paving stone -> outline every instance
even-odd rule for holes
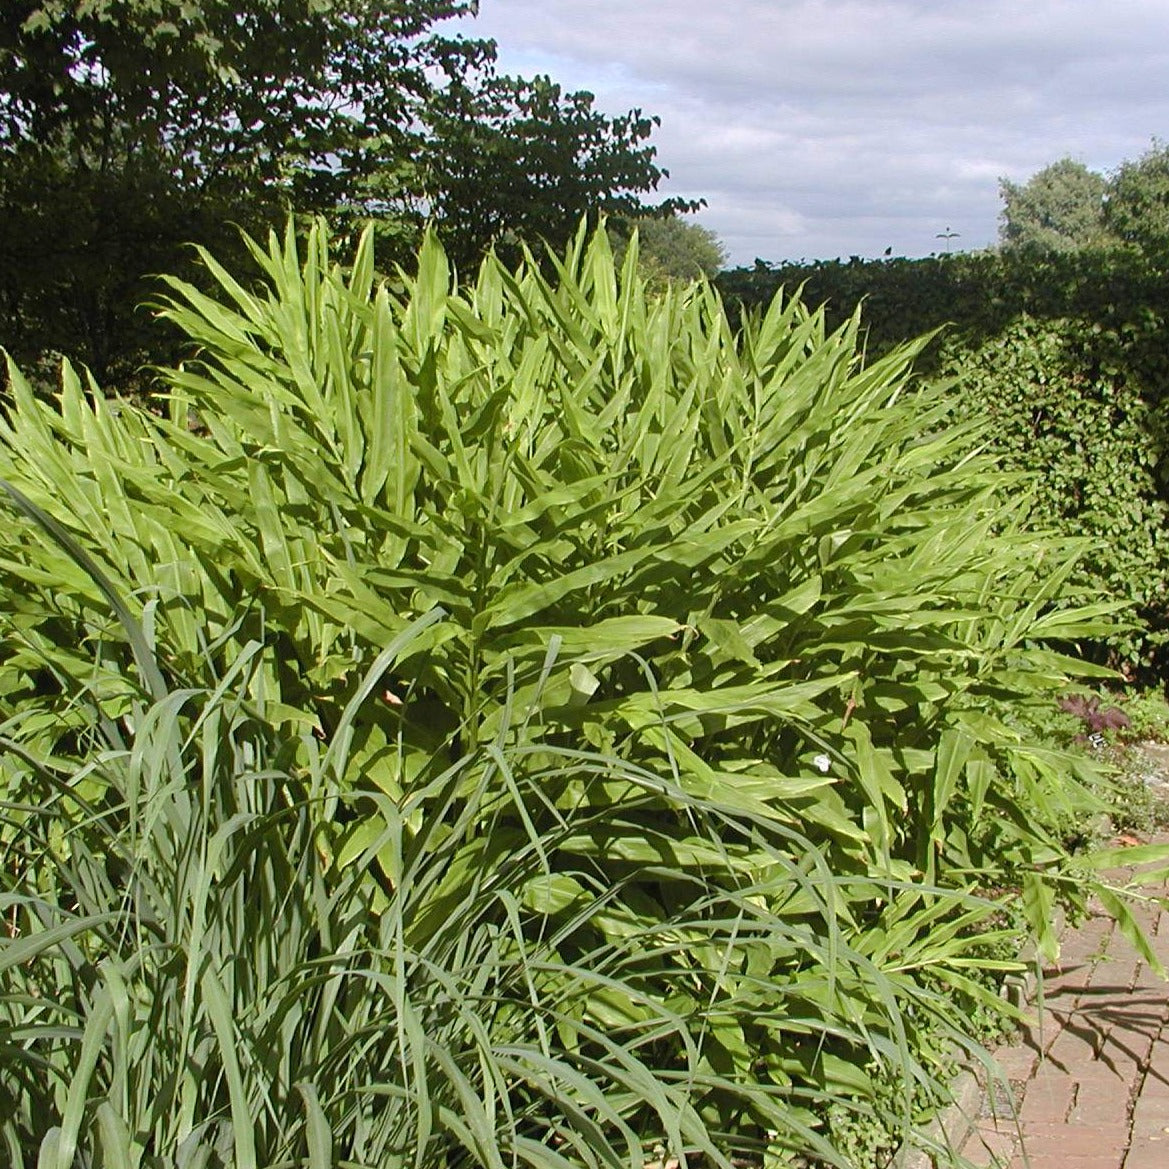
[[[1161,1081],[1150,1081],[1147,1074],[1135,1085],[1134,1114],[1141,1111],[1154,1115],[1169,1117],[1169,1088]]]
[[[1050,1017],[1040,1020],[1030,1020],[1021,1032],[1020,1043],[1040,1053],[1044,1052],[1054,1040],[1062,1028],[1061,1020]]]
[[[1134,986],[1134,990],[1147,991],[1152,999],[1158,1000],[1158,994],[1163,995],[1167,985],[1164,977],[1147,964],[1141,963]]]
[[[1065,1004],[1065,1009],[1069,1009],[1076,996],[1090,985],[1094,967],[1091,963],[1082,962],[1068,965],[1044,980],[1044,998],[1047,1003]]]
[[[1090,971],[1106,954],[1110,938],[1107,932],[1082,936],[1074,936],[1061,942],[1060,955],[1057,963],[1045,970],[1045,980],[1065,975],[1075,968],[1082,968]]]
[[[1131,1096],[1131,1087],[1128,1081],[1119,1077],[1113,1077],[1108,1080],[1087,1084],[1083,1082],[1078,1084],[1074,1105],[1068,1117],[1070,1124],[1108,1125],[1118,1125],[1128,1127]]]
[[[1079,1069],[1093,1063],[1105,1037],[1100,1031],[1077,1022],[1074,1026],[1069,1026],[1062,1029],[1046,1050],[1044,1064],[1051,1065],[1057,1070],[1070,1074],[1075,1069]]]
[[[1035,1070],[1038,1059],[1038,1053],[1035,1047],[1021,1043],[997,1049],[994,1054],[1000,1070],[1004,1078],[1010,1081],[1030,1079]]]
[[[979,1119],[982,1124],[1000,1132],[1013,1133],[1018,1132],[1018,1114],[1024,1098],[1027,1081],[1020,1079],[1004,1081],[997,1079],[984,1085]]]
[[[1019,1112],[1020,1122],[1047,1124],[1064,1122],[1075,1101],[1076,1081],[1072,1077],[1052,1072],[1048,1074],[1042,1072],[1029,1083]]]
[[[1165,1033],[1152,1045],[1142,1092],[1151,1095],[1169,1095],[1169,1044]]]
[[[1099,1059],[1090,1064],[1077,1069],[1074,1074],[1079,1086],[1077,1098],[1100,1094],[1114,1096],[1119,1092],[1131,1097],[1133,1086],[1143,1079],[1143,1067],[1132,1060]]]
[[[1123,1152],[1128,1144],[1129,1130],[1127,1121],[1105,1124],[1041,1123],[1023,1121],[1023,1145],[1030,1151],[1042,1151],[1053,1148],[1060,1148],[1067,1152],[1082,1156],[1108,1153]]]
[[[1107,967],[1113,969],[1119,978],[1121,970],[1130,970],[1135,974],[1135,968],[1143,959],[1141,953],[1129,939],[1118,930],[1109,938],[1107,954]]]
[[[1125,1159],[1123,1169],[1165,1169],[1169,1162],[1169,1140],[1159,1143],[1148,1143],[1136,1146],[1130,1149]],[[1033,1165],[1033,1169],[1038,1168]]]
[[[1150,1100],[1142,1097],[1137,1100],[1132,1112],[1131,1127],[1134,1140],[1138,1137],[1154,1137],[1159,1140],[1169,1138],[1169,1100]],[[1167,1149],[1167,1163],[1169,1163],[1169,1149]]]
[[[970,1135],[960,1154],[979,1169],[1004,1165],[1012,1158],[1019,1148],[1019,1141],[1016,1135],[980,1126]]]
[[[1100,963],[1093,968],[1089,987],[1081,994],[1079,1005],[1081,1011],[1094,1009],[1124,1001],[1124,996],[1130,992],[1135,982],[1140,964],[1138,960],[1132,959],[1117,963],[1110,961]]]
[[[1016,1169],[1169,1169],[1169,986],[1101,911],[1095,913],[1077,929],[1064,932],[1060,963],[1044,972],[1042,1000],[1035,995],[1032,1006],[1039,1015],[1018,1040],[1000,1051],[1002,1069],[1015,1090],[1024,1092],[1018,1110],[1027,1156],[1017,1147],[1011,1120],[982,1121],[970,1135],[962,1152],[976,1166],[1004,1165]],[[1154,943],[1155,952],[1169,966],[1169,913],[1152,901],[1133,907],[1134,916]],[[1132,872],[1120,869],[1112,878],[1118,885],[1129,881]],[[1149,888],[1149,895],[1165,897],[1169,887]]]
[[[1067,956],[1073,954],[1085,956],[1101,952],[1105,943],[1114,930],[1114,924],[1111,918],[1101,912],[1090,915],[1080,926],[1073,930],[1068,930],[1061,940],[1061,958],[1066,960]]]
[[[1142,983],[1138,974],[1138,980],[1130,990],[1124,1005],[1128,1010],[1148,1020],[1162,1020],[1165,1014],[1167,983],[1159,976],[1151,976],[1148,981]]]
[[[1140,1100],[1145,1101],[1169,1104],[1169,1078],[1150,1069],[1145,1075],[1140,1086]]]
[[[1119,1153],[1102,1153],[1083,1155],[1066,1152],[1029,1152],[1026,1159],[1020,1154],[1016,1154],[1009,1163],[1008,1169],[1122,1169],[1124,1154],[1123,1150]],[[1155,1169],[1166,1169],[1162,1163]],[[1141,1166],[1141,1169],[1154,1169],[1150,1166]]]
[[[1118,1029],[1109,1034],[1102,1048],[1100,1060],[1118,1069],[1130,1079],[1135,1079],[1141,1070],[1148,1066],[1154,1037],[1145,1030]]]

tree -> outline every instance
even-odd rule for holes
[[[1103,205],[1106,183],[1104,177],[1071,158],[1064,158],[1040,170],[1021,186],[1001,178],[1000,191],[1004,204],[1000,219],[1000,240],[1003,246],[1017,248],[1029,247],[1050,251],[1070,251],[1104,242],[1106,235],[1103,216]]]
[[[133,309],[150,291],[145,274],[181,268],[187,240],[230,251],[236,224],[256,232],[294,208],[312,213],[335,209],[391,158],[407,156],[418,109],[445,76],[472,70],[490,59],[490,45],[428,36],[432,24],[470,9],[468,0],[418,0],[395,6],[357,0],[16,0],[5,5],[0,22],[0,296],[6,312],[1,339],[24,356],[47,348],[76,354],[103,377],[139,361],[143,320]]]
[[[473,0],[84,0],[7,0],[0,17],[0,342],[27,361],[46,348],[72,353],[109,381],[140,361],[143,318],[132,310],[152,291],[146,273],[182,270],[188,240],[230,255],[238,224],[254,234],[291,212],[326,215],[341,230],[373,215],[388,228],[381,235],[404,258],[426,218],[435,217],[455,253],[466,262],[507,231],[560,238],[567,222],[620,196],[639,208],[636,192],[652,190],[661,174],[645,141],[653,123],[636,112],[611,120],[593,111],[591,94],[564,94],[544,78],[531,82],[495,76],[493,42],[440,36],[435,30],[445,19],[475,11]]]
[[[715,233],[701,224],[671,215],[636,218],[615,223],[610,232],[618,258],[622,255],[634,228],[638,233],[639,259],[643,272],[653,280],[693,280],[701,277],[714,278],[725,266],[728,258],[725,246]]]
[[[1104,205],[1104,221],[1117,238],[1138,248],[1152,262],[1162,268],[1169,264],[1169,146],[1156,142],[1139,160],[1123,162],[1109,182]]]
[[[423,115],[428,133],[421,161],[427,209],[435,217],[445,248],[458,265],[465,267],[492,245],[511,261],[515,243],[545,241],[557,252],[578,228],[583,215],[636,215],[646,211],[637,193],[652,190],[668,172],[654,164],[655,148],[646,143],[658,121],[636,109],[618,118],[608,118],[593,107],[594,96],[586,91],[567,93],[547,75],[531,79],[497,76],[475,90],[456,80],[428,106]],[[687,210],[696,205],[673,198],[660,204],[658,210]]]
[[[14,0],[0,24],[0,146],[37,144],[64,147],[75,160],[96,168],[115,166],[127,158],[153,155],[164,161],[177,186],[199,190],[230,184],[238,195],[255,189],[291,191],[298,202],[328,203],[349,187],[352,177],[378,165],[388,147],[407,145],[410,119],[435,89],[434,71],[450,77],[491,58],[491,44],[426,35],[433,24],[472,9],[471,0],[419,0],[391,5],[362,0]]]

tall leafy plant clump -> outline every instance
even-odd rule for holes
[[[521,969],[534,1014],[510,1004],[486,1021],[568,1055],[613,1084],[604,1060],[640,1059],[670,1089],[664,1098],[622,1089],[602,1118],[584,1080],[558,1069],[539,1103],[483,1105],[527,1159],[555,1161],[562,1121],[589,1149],[665,1135],[670,1151],[774,1147],[842,1160],[829,1104],[905,1132],[920,1094],[939,1095],[937,1033],[959,1040],[970,1004],[999,1002],[970,972],[994,970],[991,890],[1018,886],[1027,926],[1052,954],[1051,905],[1095,890],[1134,932],[1117,892],[1081,876],[1095,862],[1067,854],[1066,820],[1099,809],[1060,756],[1012,732],[1000,709],[1063,689],[1077,663],[1041,646],[1096,631],[1102,607],[1057,608],[1076,549],[1018,527],[1027,492],[976,451],[978,426],[953,424],[945,394],[909,381],[918,342],[867,365],[858,356],[859,319],[829,332],[822,314],[780,297],[735,333],[709,285],[646,295],[633,244],[618,272],[603,234],[580,236],[548,280],[533,261],[515,272],[490,258],[463,292],[433,239],[395,291],[376,280],[368,238],[347,270],[332,264],[319,226],[301,248],[292,236],[251,247],[263,280],[253,289],[205,257],[219,300],[177,281],[164,313],[196,345],[191,363],[162,373],[171,391],[166,416],[104,398],[67,369],[57,401],[39,400],[14,370],[0,469],[28,518],[0,534],[0,585],[10,599],[0,675],[17,785],[33,761],[51,761],[76,799],[135,806],[93,763],[105,743],[134,755],[144,705],[174,693],[226,693],[277,742],[278,766],[298,781],[321,774],[307,801],[323,881],[356,881],[374,913],[394,914],[405,947],[424,955],[480,900],[502,947],[540,948]],[[455,984],[483,958],[454,947]],[[423,882],[412,865],[454,839]],[[468,1125],[444,1115],[444,1130],[466,1151]],[[471,1080],[481,1098],[493,1073],[487,1060]],[[212,1059],[212,1088],[235,1077]],[[85,1086],[68,1099],[96,1108]]]
[[[553,881],[541,850],[555,847],[556,833],[517,842],[490,872],[472,872],[481,827],[540,798],[543,779],[588,781],[591,771],[637,790],[651,779],[613,760],[561,754],[550,776],[515,748],[463,756],[402,801],[367,854],[340,872],[321,847],[322,802],[336,798],[358,697],[327,744],[306,753],[274,731],[264,704],[239,693],[265,651],[253,642],[214,691],[164,689],[138,704],[117,730],[95,716],[90,759],[79,773],[64,755],[38,759],[5,734],[3,772],[9,797],[0,816],[8,937],[0,947],[3,1116],[0,1139],[12,1167],[138,1166],[142,1164],[364,1166],[641,1164],[655,1141],[730,1168],[726,1150],[692,1106],[693,1087],[712,1078],[689,1034],[693,1021],[623,981],[620,963],[653,939],[650,931],[572,963],[557,951],[603,910],[604,901],[578,906],[572,926],[533,925],[532,908],[515,900],[533,880]],[[711,884],[703,900],[712,920],[692,925],[733,955],[757,949],[775,922],[755,901],[760,893],[801,891],[825,912],[816,884],[768,845],[767,826],[723,819],[723,827],[752,837],[778,871],[748,892]],[[594,992],[621,989],[639,1010],[612,1036],[582,1021],[580,1008]],[[722,1077],[722,1088],[747,1108],[786,1128],[793,1121],[773,1089]],[[465,871],[462,901],[420,932],[415,923],[453,867]],[[365,873],[380,849],[401,860],[395,887],[375,914]],[[371,666],[365,690],[438,618],[432,613],[396,638]],[[839,1163],[830,1142],[809,1131],[802,1144]],[[741,940],[717,939],[723,914],[740,920]],[[836,957],[845,971],[861,962],[842,945]],[[588,1041],[566,1045],[557,1037],[567,1028]],[[666,1072],[654,1060],[664,1049],[675,1057]],[[416,834],[404,825],[426,814]],[[142,637],[131,617],[123,628]]]

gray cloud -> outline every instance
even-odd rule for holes
[[[937,234],[952,227],[963,247],[986,246],[996,238],[999,176],[1020,180],[1065,154],[1104,170],[1143,152],[1155,135],[1169,133],[1169,7],[1161,0],[941,0],[749,0],[614,0],[482,0],[480,17],[467,31],[497,39],[503,68],[519,73],[548,72],[568,87],[591,89],[603,110],[614,113],[636,106],[663,119],[654,139],[660,163],[671,172],[662,192],[708,199],[700,219],[726,240],[734,261],[878,254],[891,245],[898,254],[918,255],[941,249]]]

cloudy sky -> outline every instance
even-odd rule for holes
[[[947,230],[957,233],[950,247],[974,250],[996,238],[999,176],[1022,181],[1045,165],[1067,155],[1105,172],[1149,149],[1153,138],[1169,138],[1169,0],[481,0],[480,15],[466,31],[497,40],[502,68],[520,74],[548,73],[567,88],[591,90],[609,115],[637,107],[662,119],[654,136],[659,164],[671,171],[662,192],[708,200],[699,220],[723,238],[733,263],[836,256],[923,255],[944,249]]]

